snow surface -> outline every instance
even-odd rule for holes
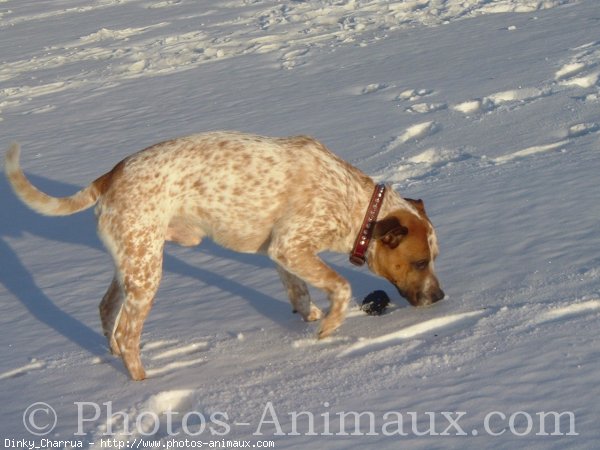
[[[164,446],[178,439],[274,440],[277,448],[582,448],[597,448],[600,435],[600,334],[600,238],[598,193],[600,186],[600,3],[595,0],[427,0],[203,1],[181,0],[0,0],[0,148],[17,139],[23,146],[23,166],[36,185],[54,195],[69,195],[106,171],[126,155],[166,138],[212,129],[233,129],[271,135],[311,134],[376,179],[391,182],[407,197],[422,198],[438,231],[441,253],[436,266],[448,298],[430,308],[416,309],[397,296],[387,314],[372,318],[354,308],[338,334],[320,343],[313,339],[317,324],[306,324],[293,314],[271,263],[263,257],[230,253],[208,242],[195,249],[167,246],[163,282],[143,335],[142,357],[151,377],[140,384],[129,381],[119,359],[108,356],[96,308],[112,276],[111,262],[96,238],[92,211],[65,218],[44,218],[26,209],[0,178],[0,438],[40,440],[24,428],[24,411],[34,402],[45,402],[56,410],[57,422],[47,439],[76,439],[86,447],[100,448],[102,438],[159,440]],[[351,283],[358,301],[372,290],[392,287],[349,264],[345,255],[324,256]],[[183,433],[201,429],[199,414],[227,421],[226,436]],[[541,427],[538,412],[572,412],[574,429],[564,415],[557,431],[551,415]],[[391,412],[402,413],[405,435],[388,435]],[[338,413],[362,412],[358,430]],[[436,420],[434,432],[417,435],[430,426],[430,412]],[[444,412],[456,419],[465,435],[451,425]],[[314,291],[316,301],[326,308],[324,294]],[[99,405],[100,417],[93,419],[92,401]],[[105,401],[121,416],[109,417]],[[304,412],[293,429],[292,413]],[[79,421],[76,402],[86,402]],[[188,412],[197,422],[183,423]],[[168,410],[178,412],[169,425]],[[46,423],[43,410],[34,419]]]

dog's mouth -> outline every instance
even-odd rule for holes
[[[399,294],[409,302],[412,306],[417,307],[425,307],[430,306],[439,301],[443,299],[445,295],[443,291],[440,289],[433,295],[426,295],[422,292],[418,292],[414,295],[411,295],[406,291],[399,287],[394,283],[392,283],[396,288]]]
[[[419,306],[419,304],[414,296],[409,295],[406,291],[399,287],[393,282],[392,283],[397,290],[401,297],[402,297],[408,301],[412,306]]]

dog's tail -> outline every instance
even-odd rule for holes
[[[86,209],[95,204],[102,193],[106,184],[106,178],[110,173],[102,176],[83,189],[71,196],[59,198],[50,196],[40,191],[27,179],[22,170],[19,163],[20,147],[17,143],[12,143],[10,146],[5,158],[5,173],[16,195],[29,207],[40,214],[52,216],[61,216],[73,214]]]

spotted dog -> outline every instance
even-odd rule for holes
[[[293,308],[306,321],[321,320],[318,338],[327,337],[342,324],[351,296],[351,285],[318,257],[323,250],[348,253],[355,264],[366,263],[372,272],[389,280],[413,306],[429,305],[445,297],[434,271],[434,261],[438,253],[436,234],[420,200],[405,199],[384,185],[379,185],[359,170],[336,156],[317,140],[303,136],[272,138],[232,132],[211,132],[171,140],[154,145],[124,159],[112,169],[72,196],[61,198],[51,197],[40,191],[27,180],[19,165],[19,145],[12,144],[6,156],[5,172],[17,196],[33,210],[49,216],[70,215],[95,205],[98,234],[114,260],[115,275],[99,306],[102,327],[112,352],[120,357],[133,380],[145,379],[145,371],[140,358],[140,336],[161,279],[164,242],[174,241],[185,246],[196,246],[206,237],[234,251],[266,254],[274,261]],[[330,309],[326,315],[311,301],[306,282],[328,294]]]

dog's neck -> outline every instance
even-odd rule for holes
[[[359,183],[356,191],[351,194],[353,201],[349,206],[349,217],[350,219],[348,231],[341,243],[340,247],[334,249],[343,253],[351,254],[358,236],[361,232],[361,228],[372,198],[377,186],[373,180],[368,179],[368,182]],[[376,220],[380,220],[393,211],[398,210],[408,210],[418,216],[418,213],[413,206],[400,196],[390,185],[386,185],[385,193]],[[372,247],[373,243],[372,241],[369,247]],[[368,256],[369,251],[365,252]]]
[[[384,201],[387,188],[385,184],[381,183],[376,185],[374,189],[367,209],[360,228],[357,234],[349,259],[351,263],[358,266],[363,266],[366,262],[366,256],[370,242],[372,238],[376,221]]]

